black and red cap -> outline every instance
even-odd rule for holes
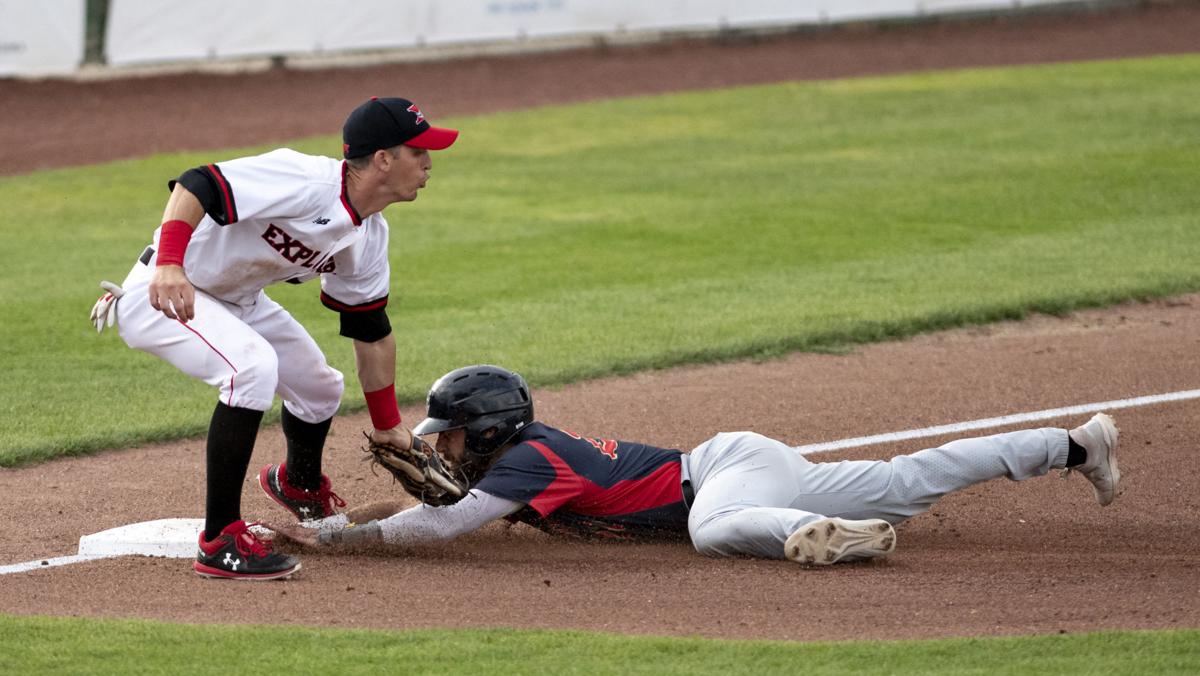
[[[433,150],[445,149],[454,143],[459,132],[453,129],[433,127],[425,119],[419,108],[412,102],[403,98],[371,98],[351,112],[343,125],[343,155],[348,159],[366,156],[380,150],[403,144],[412,147]]]

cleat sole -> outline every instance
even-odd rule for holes
[[[827,518],[806,525],[791,535],[785,543],[785,556],[790,560],[807,565],[829,565],[840,562],[861,560],[885,556],[894,550],[896,543],[895,531],[889,522],[877,519],[855,520]]]

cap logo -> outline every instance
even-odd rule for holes
[[[414,114],[416,118],[415,124],[419,125],[425,121],[423,114],[415,104],[409,106],[406,110]]]

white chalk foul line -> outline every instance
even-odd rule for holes
[[[92,560],[96,557],[73,555],[60,557],[41,559],[9,565],[0,566],[0,575],[22,572],[42,568],[65,565]]]
[[[1103,411],[1200,398],[1200,389],[1154,395],[1023,413],[938,426],[806,445],[795,447],[803,455],[927,437],[931,437],[989,428]]]

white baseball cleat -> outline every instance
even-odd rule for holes
[[[1064,475],[1074,470],[1079,472],[1092,483],[1097,500],[1101,506],[1108,506],[1120,492],[1120,473],[1117,461],[1117,451],[1119,440],[1119,431],[1111,417],[1104,413],[1098,413],[1086,423],[1068,432],[1072,439],[1087,451],[1087,459],[1083,464],[1067,469]]]
[[[827,565],[843,561],[853,561],[883,556],[895,550],[896,534],[890,523],[881,519],[855,520],[836,518],[824,518],[805,525],[791,535],[785,543],[785,554],[788,559],[802,564]]]

